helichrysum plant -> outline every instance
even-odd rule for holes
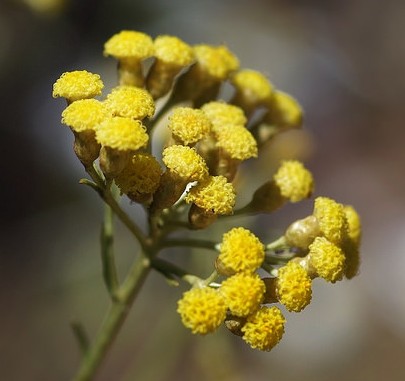
[[[80,181],[95,190],[104,202],[106,210],[102,230],[101,248],[104,280],[111,298],[111,305],[94,341],[89,343],[80,324],[73,327],[83,351],[83,359],[75,380],[88,380],[92,378],[111,344],[149,273],[156,270],[173,283],[186,282],[190,287],[178,300],[177,311],[184,326],[195,334],[203,335],[214,332],[223,324],[252,348],[268,352],[282,339],[286,320],[279,306],[291,313],[302,311],[312,301],[312,279],[321,278],[330,283],[355,276],[358,272],[361,229],[359,216],[353,207],[323,196],[314,198],[313,213],[291,223],[281,237],[270,243],[244,226],[229,227],[232,215],[252,215],[270,213],[288,203],[296,203],[311,197],[315,191],[312,173],[298,160],[287,160],[256,189],[251,189],[250,202],[235,210],[238,193],[236,178],[239,168],[246,160],[258,162],[274,136],[287,130],[301,128],[303,110],[293,97],[275,88],[264,75],[254,70],[240,68],[239,60],[226,46],[190,45],[176,37],[164,35],[153,38],[143,33],[125,30],[111,37],[104,45],[104,55],[113,57],[118,66],[118,83],[102,99],[103,82],[99,75],[83,70],[63,73],[53,86],[53,96],[66,98],[67,106],[62,113],[62,123],[70,128],[74,136],[74,151],[89,177]],[[125,279],[120,280],[116,270],[113,247],[113,215],[119,218],[139,242],[140,251]],[[217,253],[210,276],[202,278],[199,269],[184,269],[158,255],[165,249],[178,246],[211,251]],[[125,197],[142,206],[148,222],[147,230],[142,229],[138,221],[131,219],[120,205],[120,199]],[[196,232],[217,223],[219,230],[224,219],[228,223],[219,242],[195,238]],[[229,99],[221,99],[220,90],[225,83],[233,89]],[[165,140],[162,147],[158,141],[163,134]]]

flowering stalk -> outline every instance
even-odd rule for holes
[[[311,197],[314,191],[314,181],[311,173],[298,159],[280,162],[277,170],[257,190],[252,190],[251,201],[236,210],[239,168],[248,160],[260,159],[269,142],[275,135],[302,125],[302,110],[296,100],[275,88],[265,76],[255,70],[240,69],[237,57],[224,46],[197,45],[191,46],[174,36],[159,36],[155,39],[137,31],[123,31],[108,39],[103,53],[118,60],[118,85],[109,92],[103,101],[96,100],[104,86],[99,75],[83,71],[66,72],[54,83],[53,96],[65,98],[68,105],[62,113],[62,122],[72,130],[74,137],[74,151],[90,178],[79,181],[97,192],[105,204],[105,213],[101,233],[101,253],[104,280],[112,303],[93,342],[88,340],[83,327],[77,321],[72,326],[84,357],[74,381],[91,380],[105,357],[149,273],[154,269],[164,276],[173,286],[185,281],[190,287],[178,301],[177,310],[183,323],[192,333],[204,335],[213,332],[222,324],[253,348],[269,352],[282,338],[286,320],[277,304],[281,304],[290,312],[300,312],[310,303],[312,296],[312,281],[317,277],[333,284],[345,277],[350,279],[358,273],[361,230],[360,218],[354,208],[326,197],[316,197],[312,214],[291,223],[282,236],[267,244],[246,227],[236,226],[223,233],[220,242],[196,238],[194,232],[215,225],[220,226],[224,217],[270,213],[289,203],[296,203]],[[121,220],[139,244],[140,251],[126,277],[121,283],[115,265],[113,227],[114,217]],[[160,252],[175,247],[183,247],[216,253],[211,275],[204,278],[198,274],[198,269],[186,270],[170,261],[159,257]],[[143,206],[148,224],[146,232],[120,206],[121,196]],[[161,133],[165,139],[161,150],[156,148],[155,136],[164,122],[167,128]],[[231,85],[233,93],[228,100],[218,98],[223,84]],[[148,72],[142,62],[151,56],[153,60]],[[264,276],[259,274],[260,269],[268,273]]]

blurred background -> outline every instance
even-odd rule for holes
[[[316,181],[316,196],[326,195],[356,207],[363,219],[362,273],[355,279],[331,285],[315,280],[312,304],[300,314],[287,314],[286,334],[280,344],[269,353],[258,353],[225,330],[202,338],[191,335],[182,325],[176,311],[176,302],[184,288],[172,288],[157,274],[149,278],[137,303],[96,379],[101,381],[114,380],[259,380],[285,381],[300,380],[403,380],[405,376],[405,232],[405,125],[405,51],[404,47],[405,3],[400,0],[223,0],[171,0],[117,1],[75,0],[1,0],[0,5],[0,166],[1,170],[0,203],[0,371],[2,380],[69,380],[77,368],[80,357],[69,323],[76,319],[82,322],[93,337],[108,305],[108,298],[102,281],[98,242],[102,205],[95,193],[77,183],[85,173],[72,151],[71,131],[60,124],[60,115],[65,105],[63,100],[51,98],[52,85],[62,72],[85,69],[100,74],[108,88],[116,83],[115,61],[102,57],[103,44],[109,37],[123,29],[139,30],[152,35],[175,34],[189,43],[226,44],[239,57],[242,67],[263,71],[277,87],[295,96],[305,109],[305,132],[286,134],[273,141],[268,158],[299,157],[313,171]],[[250,226],[262,238],[274,238],[294,219],[305,216],[312,209],[312,200],[298,205],[290,205],[271,216],[262,216]],[[116,245],[120,270],[124,274],[134,254],[135,242],[118,223]],[[201,266],[212,267],[212,258],[196,257]],[[259,173],[266,176],[265,165]]]

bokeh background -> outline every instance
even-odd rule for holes
[[[281,343],[270,353],[258,353],[225,330],[203,338],[192,336],[181,324],[175,309],[183,288],[172,288],[158,275],[151,277],[97,377],[99,381],[116,380],[235,380],[310,381],[405,380],[405,171],[405,96],[405,3],[400,0],[223,0],[171,0],[117,1],[75,0],[1,0],[0,5],[0,224],[0,372],[2,380],[70,380],[78,365],[79,353],[69,325],[72,320],[80,319],[93,337],[109,302],[102,281],[98,247],[99,225],[102,214],[102,203],[92,191],[77,184],[84,173],[72,151],[72,137],[69,130],[59,123],[64,101],[51,98],[52,85],[63,71],[84,69],[101,74],[108,88],[116,82],[115,62],[102,56],[103,43],[113,34],[123,29],[136,29],[153,35],[174,34],[191,43],[226,43],[240,58],[242,67],[263,71],[278,88],[293,94],[305,108],[305,133],[286,134],[273,142],[268,158],[298,157],[304,160],[316,177],[316,195],[327,195],[345,203],[353,204],[362,216],[364,233],[361,273],[357,278],[331,286],[319,281],[315,281],[313,303],[301,314],[287,314],[286,332]],[[250,226],[263,238],[274,238],[288,223],[310,212],[311,201],[297,206],[289,206],[271,216],[262,216]],[[116,244],[120,271],[124,273],[134,253],[135,243],[118,223]],[[199,266],[212,266],[212,259],[199,256],[192,260]],[[181,251],[173,256],[190,255]]]

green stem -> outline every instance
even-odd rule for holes
[[[160,247],[162,248],[175,247],[185,247],[200,248],[204,248],[210,250],[216,250],[216,247],[217,243],[212,241],[201,240],[193,239],[168,239],[162,242],[161,241]]]
[[[82,353],[84,355],[88,349],[89,345],[89,343],[87,335],[83,326],[80,322],[76,321],[72,321],[71,323],[71,327],[74,335],[77,340],[77,342]]]
[[[143,253],[135,261],[133,266],[123,284],[117,291],[117,297],[113,300],[109,310],[106,315],[99,332],[96,337],[93,344],[85,354],[78,372],[73,380],[76,381],[88,381],[93,378],[99,366],[106,355],[118,332],[125,319],[134,300],[142,286],[151,268],[149,259]]]
[[[141,246],[145,249],[147,245],[147,241],[145,235],[141,230],[129,217],[121,208],[115,199],[109,187],[110,184],[107,185],[100,174],[97,169],[94,165],[92,166],[86,167],[86,170],[98,187],[98,192],[101,198],[109,205],[112,210],[124,224],[134,235],[138,240]]]
[[[111,297],[114,297],[115,293],[118,288],[119,283],[116,268],[113,247],[113,213],[111,207],[105,203],[104,219],[101,231],[101,253],[103,269],[103,274],[104,280]]]

